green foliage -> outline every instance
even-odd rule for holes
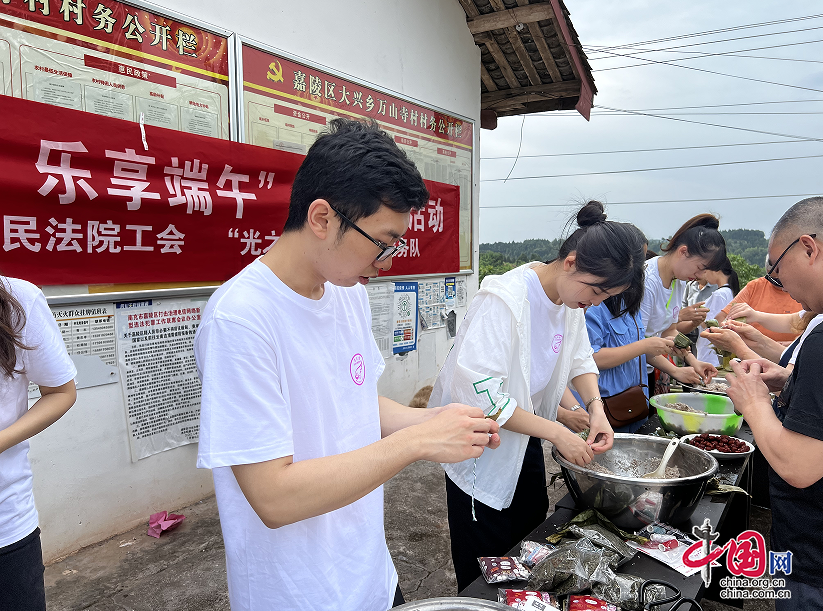
[[[507,261],[503,254],[496,252],[481,252],[480,258],[479,281],[481,284],[486,275],[500,275],[514,268],[516,263]]]
[[[729,258],[732,264],[733,269],[737,272],[741,289],[750,281],[765,275],[765,269],[757,265],[752,265],[745,259],[742,256],[734,254],[729,254]]]

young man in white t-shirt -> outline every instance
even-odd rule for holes
[[[411,210],[425,206],[429,197],[419,172],[387,134],[373,125],[337,119],[314,143],[295,178],[284,234],[270,250],[219,289],[209,301],[195,340],[195,353],[203,386],[198,467],[212,468],[226,549],[230,601],[233,610],[318,609],[384,611],[402,599],[383,530],[383,483],[414,461],[459,462],[499,445],[498,426],[479,409],[455,404],[433,410],[413,409],[377,395],[377,381],[385,365],[371,333],[371,316],[364,284],[390,267],[393,254],[402,246]]]

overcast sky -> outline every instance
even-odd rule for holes
[[[507,177],[515,159],[481,159],[480,240],[486,242],[558,237],[576,202],[594,198],[605,202],[610,219],[633,222],[651,238],[670,236],[683,221],[706,210],[720,215],[722,229],[749,228],[768,232],[782,213],[801,197],[682,203],[618,204],[626,202],[812,194],[823,192],[823,141],[796,142],[784,137],[640,116],[613,115],[601,107],[636,110],[760,102],[785,102],[758,105],[654,111],[683,119],[823,140],[822,116],[823,111],[823,17],[662,42],[651,42],[632,48],[612,48],[609,52],[624,55],[642,50],[688,45],[673,52],[644,53],[638,56],[661,62],[699,54],[741,51],[737,56],[716,56],[677,62],[683,66],[792,85],[788,87],[738,79],[593,52],[593,46],[614,46],[745,25],[823,14],[823,3],[816,1],[674,2],[565,0],[574,25],[590,59],[598,92],[590,123],[574,111],[550,113],[500,119],[496,131],[481,130],[481,158],[516,155],[523,123],[521,155],[507,183],[487,181]],[[673,170],[520,180],[510,178],[540,175],[573,174],[814,155],[818,158]],[[765,142],[785,143],[669,151],[524,158],[533,155]],[[640,67],[600,71],[630,64],[647,64]],[[529,209],[500,206],[553,206]],[[739,39],[715,44],[705,43],[729,38]],[[783,61],[764,57],[807,61]]]

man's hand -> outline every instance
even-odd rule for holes
[[[485,448],[494,449],[500,446],[499,425],[494,421],[486,417],[481,409],[457,404],[446,405],[437,415],[417,426],[416,435],[423,448],[423,459],[443,463],[455,463],[480,456]]]
[[[735,365],[743,372],[747,373],[756,366],[756,371],[759,375],[759,379],[763,381],[768,389],[773,392],[777,392],[782,390],[790,374],[788,370],[766,359],[761,358],[742,361],[733,365],[733,371],[738,375],[738,370]]]
[[[563,430],[553,442],[562,456],[567,460],[579,466],[583,466],[591,462],[594,453],[589,444],[574,433]]]
[[[682,308],[679,312],[678,317],[678,322],[688,322],[693,324],[696,326],[703,323],[709,310],[708,308],[703,307],[705,301]]]
[[[753,309],[749,304],[742,302],[733,304],[726,319],[727,321],[745,317],[747,323],[757,322],[759,312]]]
[[[590,428],[589,423],[590,420],[588,412],[584,409],[578,409],[573,411],[559,406],[558,410],[557,421],[577,433],[589,428]]]
[[[759,402],[771,403],[768,387],[761,376],[761,366],[758,361],[746,361],[742,362],[732,362],[731,367],[736,376],[727,376],[729,387],[726,392],[738,411],[745,417],[747,411],[753,405]],[[764,362],[775,365],[769,361]]]
[[[640,341],[646,355],[651,358],[662,355],[668,355],[672,353],[674,349],[674,342],[671,338],[653,337],[649,337]]]
[[[590,417],[590,433],[587,442],[595,454],[603,453],[612,448],[614,439],[614,432],[606,417],[602,407],[599,409],[593,408]]]
[[[679,381],[683,383],[694,385],[699,384],[702,382],[701,376],[691,367],[677,367],[670,375]]]

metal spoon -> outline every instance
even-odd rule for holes
[[[664,453],[659,466],[656,470],[641,476],[642,478],[657,479],[665,479],[665,470],[668,464],[669,460],[680,443],[680,439],[673,439],[668,445]]]

